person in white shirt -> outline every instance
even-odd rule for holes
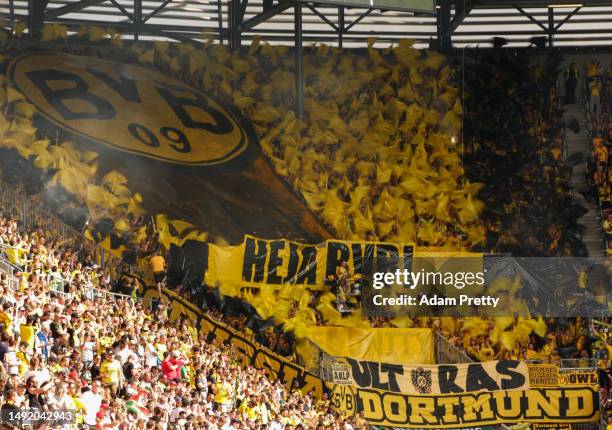
[[[86,368],[89,368],[93,360],[95,351],[97,348],[95,341],[95,337],[92,335],[87,335],[84,342],[82,346],[82,361]]]
[[[81,394],[80,399],[86,412],[84,419],[85,423],[90,426],[96,426],[96,414],[99,412],[103,397],[100,393],[101,387],[101,381],[94,381],[90,390],[85,392],[86,393]]]
[[[281,424],[280,416],[277,414],[275,414],[275,416],[273,420],[269,423],[268,430],[283,430],[284,427],[282,423]]]

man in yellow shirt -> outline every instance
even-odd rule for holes
[[[594,78],[589,85],[590,99],[589,103],[590,103],[591,112],[597,113],[600,109],[600,98],[601,86],[598,78]]]
[[[150,263],[153,273],[154,280],[157,286],[158,292],[159,297],[161,298],[161,287],[165,277],[165,261],[163,257],[159,253],[155,253],[155,255],[150,258]]]
[[[123,373],[121,365],[118,360],[114,360],[114,354],[112,350],[107,350],[104,356],[104,360],[102,362],[100,366],[100,374],[103,383],[106,387],[110,386],[113,393],[117,392],[120,385],[122,383]]]
[[[495,352],[488,339],[487,339],[481,347],[480,346],[479,355],[482,361],[489,361],[493,360],[495,356]]]

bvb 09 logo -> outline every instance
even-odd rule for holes
[[[245,127],[245,121],[230,109],[203,93],[155,70],[88,57],[77,56],[61,53],[28,53],[13,59],[9,66],[10,83],[28,99],[45,119],[78,137],[117,149],[164,161],[188,165],[215,165],[230,161],[241,155],[255,140],[253,133]]]

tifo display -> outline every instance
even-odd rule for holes
[[[579,137],[580,125],[562,105],[559,80],[566,78],[566,101],[573,104],[579,76],[575,64],[560,74],[564,60],[552,50],[536,55],[529,50],[463,50],[459,56],[423,49],[404,39],[379,50],[381,42],[371,37],[363,49],[342,49],[319,43],[302,51],[303,113],[298,109],[293,50],[255,37],[241,49],[214,41],[170,42],[152,34],[131,40],[112,29],[44,24],[39,34],[23,30],[24,23],[11,21],[7,41],[0,30],[0,389],[0,424],[20,428],[29,423],[6,418],[70,412],[71,421],[43,424],[53,428],[188,430],[367,430],[385,428],[442,429],[510,427],[514,430],[547,428],[593,430],[612,420],[612,283],[612,261],[593,245],[594,225],[608,230],[609,159],[608,106],[612,74],[591,63],[584,84],[593,154],[567,152],[570,132]],[[438,13],[432,2],[419,0],[402,5],[416,12]],[[594,196],[576,178],[584,163]],[[599,222],[581,225],[591,215]]]

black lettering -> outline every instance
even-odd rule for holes
[[[362,362],[347,357],[347,361],[352,368],[352,372],[353,378],[356,384],[360,387],[365,388],[369,388],[372,380],[370,372],[368,365],[368,362]]]
[[[316,257],[316,248],[313,246],[304,246],[302,249],[302,254],[303,258],[299,269],[296,283],[299,284],[316,285],[317,280],[316,279],[317,266]]]
[[[508,360],[506,361],[499,361],[496,366],[496,370],[500,375],[509,376],[511,379],[502,379],[501,384],[501,390],[510,390],[518,388],[524,385],[525,381],[525,376],[521,373],[515,371],[521,362],[513,360]]]
[[[413,248],[413,246],[411,245],[405,245],[403,248],[403,269],[405,269],[409,271],[412,271]]]
[[[327,249],[326,278],[332,275],[336,275],[336,268],[343,262],[348,262],[350,255],[348,245],[342,242],[337,242],[329,241],[327,244]]]
[[[62,116],[64,120],[71,120],[90,119],[105,120],[111,119],[116,116],[116,112],[112,105],[107,101],[88,91],[90,86],[80,76],[67,72],[57,70],[48,69],[25,72],[32,83],[37,86],[43,95],[58,113]],[[67,100],[76,100],[87,103],[92,109],[87,109],[79,111],[75,111],[66,105]],[[52,89],[48,84],[53,81],[60,81],[70,83],[74,86],[70,88]]]
[[[465,391],[459,386],[455,383],[456,377],[457,379],[458,370],[456,366],[446,366],[442,365],[438,367],[438,371],[439,385],[441,393],[461,393]]]
[[[491,391],[499,390],[499,387],[494,379],[490,377],[484,369],[481,364],[469,364],[467,373],[466,390],[468,392],[474,392],[482,390]]]
[[[381,390],[388,391],[389,389],[389,382],[384,383],[380,381],[380,376],[379,363],[375,362],[368,362],[369,367],[371,376],[371,381],[372,388],[376,388]]]
[[[245,242],[245,248],[243,261],[242,280],[250,282],[263,282],[264,276],[265,265],[267,254],[267,245],[266,241],[247,238]]]
[[[134,80],[125,76],[117,66],[114,67],[119,80],[116,80],[101,70],[90,68],[86,68],[86,70],[113,90],[126,101],[135,102],[141,102],[137,86]]]
[[[376,272],[394,272],[398,269],[399,265],[399,253],[397,247],[392,245],[382,244],[375,244],[376,256]]]
[[[346,396],[346,400],[345,402],[347,411],[352,411],[353,409],[353,397],[351,394],[347,393]]]
[[[298,248],[298,244],[289,242],[289,260],[288,264],[287,275],[283,282],[289,284],[294,284],[296,275],[298,270],[299,257]]]
[[[187,135],[177,128],[171,127],[163,127],[158,130],[162,135],[171,142],[180,143],[180,145],[170,145],[171,148],[178,152],[182,152],[184,154],[191,152],[191,146],[187,137]]]
[[[128,126],[128,130],[132,136],[133,136],[137,139],[142,143],[150,147],[159,147],[160,145],[159,141],[153,132],[142,124],[134,123],[130,123]]]
[[[278,275],[278,271],[279,267],[283,264],[283,260],[279,254],[279,251],[283,250],[285,246],[285,240],[279,240],[270,242],[270,255],[269,259],[268,268],[267,283],[270,284],[282,285],[283,278]]]
[[[353,243],[352,245],[354,268],[355,273],[361,274],[362,276],[367,277],[371,276],[372,272],[374,257],[374,244],[369,244]]]
[[[185,127],[202,129],[214,134],[228,134],[235,128],[225,114],[210,106],[207,99],[195,91],[190,91],[184,88],[167,84],[161,84],[157,83],[155,87],[181,121]],[[197,108],[203,111],[212,118],[213,123],[194,120],[188,111],[188,107]],[[188,94],[192,97],[184,97],[179,94]]]
[[[401,375],[404,373],[403,366],[394,364],[382,363],[381,366],[381,373],[386,373],[388,376],[388,387],[389,391],[400,393],[401,391],[397,379],[396,375]]]

